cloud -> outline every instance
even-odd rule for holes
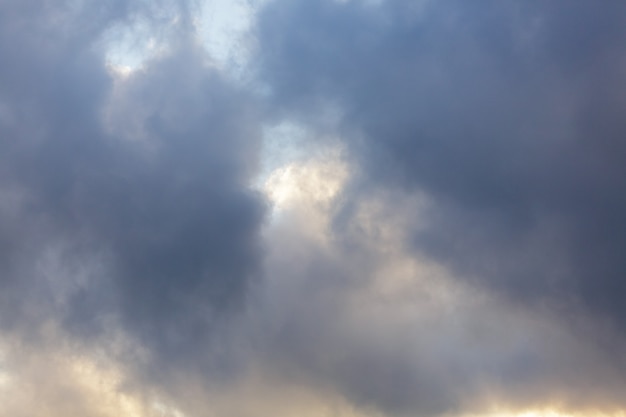
[[[621,253],[626,246],[620,214],[626,208],[620,192],[624,184],[621,110],[623,106],[623,26],[619,23],[625,11],[622,3],[526,3],[482,1],[478,3],[388,1],[378,3],[322,1],[309,2],[275,1],[264,10],[259,25],[261,72],[272,93],[271,97],[279,112],[315,127],[319,122],[311,117],[330,103],[340,116],[335,126],[344,132],[352,156],[360,161],[369,183],[425,192],[437,202],[429,218],[430,227],[414,235],[415,246],[469,276],[518,300],[574,299],[623,327],[626,317],[620,295],[625,267]]]
[[[264,8],[258,23],[260,73],[276,115],[324,133],[330,128],[339,133],[349,158],[360,170],[341,196],[343,207],[334,212],[332,236],[356,246],[372,237],[350,240],[350,231],[359,215],[359,201],[386,189],[385,197],[393,207],[407,195],[424,195],[429,203],[404,221],[405,236],[396,245],[409,244],[408,257],[439,265],[455,280],[499,302],[481,301],[475,310],[469,300],[459,301],[458,316],[436,309],[433,322],[415,331],[425,342],[412,345],[386,333],[365,341],[350,334],[361,325],[352,321],[326,335],[327,326],[341,326],[341,315],[318,299],[311,303],[325,306],[302,316],[321,314],[313,323],[293,325],[299,355],[295,362],[312,366],[356,402],[374,403],[386,412],[413,415],[457,414],[482,385],[507,404],[564,403],[566,407],[621,404],[615,395],[623,384],[610,368],[624,370],[620,355],[626,316],[621,299],[625,269],[622,253],[626,247],[620,214],[626,207],[620,190],[624,188],[623,138],[623,26],[619,22],[625,11],[623,4],[512,2],[440,2],[278,1]],[[307,276],[335,276],[335,283],[351,277],[369,277],[380,265],[380,248],[362,257],[313,261]],[[470,344],[472,323],[492,323],[486,333],[496,339],[477,345],[476,358],[461,347]],[[449,327],[468,317],[448,341],[437,344]],[[585,348],[573,340],[587,337],[597,339]],[[527,334],[508,348],[502,345],[516,335]],[[397,220],[393,215],[373,224],[388,224]],[[533,311],[540,315],[539,322],[527,323]],[[573,371],[582,362],[589,373]],[[381,328],[392,325],[386,312]],[[439,348],[453,346],[449,357]],[[369,303],[362,303],[359,312],[367,311]],[[333,361],[338,350],[348,352]],[[364,270],[350,268],[363,263]]]
[[[413,195],[383,189],[354,201],[354,214],[345,228],[333,229],[333,219],[341,209],[346,188],[335,191],[331,201],[325,193],[290,194],[291,201],[285,201],[283,193],[277,196],[282,212],[267,230],[268,253],[264,291],[254,315],[260,348],[252,361],[280,381],[286,378],[294,387],[303,385],[313,392],[336,392],[360,413],[403,416],[426,415],[485,415],[545,408],[571,413],[594,409],[610,412],[623,406],[620,393],[623,389],[619,359],[600,346],[606,342],[619,352],[624,342],[571,309],[566,317],[551,309],[512,305],[493,292],[471,285],[449,268],[407,244],[407,237],[417,225],[428,221],[427,214],[432,203],[426,195]],[[339,160],[328,158],[304,163],[301,178],[292,170],[292,188],[302,190],[311,182],[336,186],[336,177],[328,166],[347,166]]]
[[[172,48],[146,62],[141,69],[122,77],[108,67],[100,41],[109,29],[133,18],[130,4],[121,1],[98,4],[3,3],[0,48],[6,64],[0,74],[3,108],[0,187],[3,201],[2,229],[2,317],[6,325],[25,327],[55,317],[64,322],[68,331],[88,339],[104,335],[109,326],[122,326],[162,364],[188,363],[205,355],[205,346],[217,321],[241,307],[250,283],[260,274],[258,233],[266,207],[261,197],[248,186],[254,171],[260,131],[253,99],[211,68],[209,58],[185,27],[173,27]]]
[[[101,417],[124,414],[139,417],[330,415],[357,417],[509,415],[612,415],[624,409],[624,333],[626,313],[621,302],[624,238],[621,215],[625,206],[621,109],[623,105],[623,3],[480,1],[476,2],[288,0],[240,4],[244,21],[227,23],[237,36],[237,50],[219,49],[221,26],[199,21],[210,5],[187,1],[131,2],[127,0],[54,2],[31,0],[0,3],[0,243],[0,414],[46,416],[76,414]]]

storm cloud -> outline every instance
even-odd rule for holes
[[[221,2],[185,1],[7,1],[0,3],[0,414],[46,417],[65,415],[146,417],[151,416],[456,416],[617,415],[626,408],[625,348],[626,205],[625,84],[626,6],[620,1],[526,1],[286,0]]]
[[[260,57],[276,103],[286,113],[307,120],[324,106],[334,106],[338,128],[342,129],[369,182],[380,186],[422,190],[438,202],[429,219],[431,226],[414,236],[414,244],[468,275],[473,275],[517,298],[572,297],[623,325],[626,315],[621,298],[624,287],[624,199],[620,191],[624,188],[623,58],[625,5],[617,1],[597,5],[586,2],[464,2],[337,2],[333,1],[301,2],[272,2],[260,20]]]
[[[173,27],[172,50],[151,58],[145,67],[130,75],[120,74],[106,62],[99,42],[108,28],[134,18],[127,3],[41,4],[25,5],[9,2],[2,5],[2,92],[3,114],[1,152],[4,211],[2,221],[4,302],[3,321],[16,322],[25,316],[59,314],[70,331],[92,337],[103,331],[107,321],[119,322],[157,354],[163,354],[171,361],[199,348],[217,317],[240,305],[259,264],[258,230],[265,210],[262,199],[248,187],[260,133],[252,100],[210,68],[210,59],[194,41],[187,27]]]
[[[292,118],[321,133],[333,129],[341,136],[349,157],[361,170],[334,221],[335,232],[344,234],[352,226],[360,198],[382,188],[405,194],[426,195],[431,204],[404,225],[410,232],[405,241],[416,255],[437,261],[471,285],[499,295],[511,305],[553,312],[571,320],[578,314],[609,322],[621,339],[626,320],[622,299],[626,271],[624,261],[624,189],[623,58],[625,9],[623,3],[555,2],[410,2],[400,1],[368,2],[309,1],[274,1],[263,11],[259,25],[261,72],[271,89],[277,117]],[[417,403],[404,409],[429,415],[453,407],[464,378],[442,382],[445,371],[420,376],[399,365],[399,374],[387,381],[388,396],[379,398],[388,410],[402,403],[403,391]],[[357,374],[346,378],[347,390],[362,389],[369,400],[386,391],[368,376]],[[540,376],[549,366],[531,355],[522,367],[536,384],[549,375]],[[605,351],[618,370],[624,367],[619,347]],[[516,370],[500,381],[520,382],[525,378]],[[576,384],[566,378],[554,385],[555,392]],[[397,205],[398,195],[391,192],[388,204]],[[481,372],[474,370],[470,379],[476,384]],[[384,370],[395,369],[393,361],[382,364]],[[368,369],[363,363],[350,369]],[[386,371],[372,371],[381,378]]]

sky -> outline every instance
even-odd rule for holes
[[[626,3],[620,0],[475,0],[0,0],[0,417],[626,417],[626,127]]]

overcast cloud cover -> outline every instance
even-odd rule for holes
[[[0,0],[0,416],[252,417],[539,416],[618,416],[626,411],[626,98],[626,5],[623,1],[291,0],[244,1]]]

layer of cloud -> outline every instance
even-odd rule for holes
[[[429,227],[414,236],[416,245],[466,275],[475,276],[517,299],[574,298],[621,325],[626,321],[621,297],[625,267],[622,253],[625,246],[622,216],[626,204],[620,190],[624,188],[623,60],[622,50],[625,33],[621,21],[626,11],[622,3],[555,2],[547,5],[542,2],[426,2],[386,1],[377,3],[324,1],[304,2],[274,1],[263,13],[259,28],[261,69],[280,113],[316,126],[321,122],[314,116],[330,105],[338,116],[334,126],[345,133],[353,156],[362,162],[367,182],[425,192],[438,202],[435,211],[429,215]]]
[[[624,28],[620,22],[626,12],[623,3],[545,2],[427,2],[291,1],[272,1],[259,20],[261,74],[269,89],[276,118],[293,119],[322,133],[334,128],[343,137],[350,159],[360,167],[360,174],[344,196],[344,205],[334,219],[334,233],[346,235],[358,213],[358,201],[380,188],[393,190],[388,197],[394,206],[398,195],[425,194],[431,204],[405,224],[413,255],[441,265],[455,277],[482,292],[499,295],[507,307],[468,312],[471,323],[496,315],[503,328],[487,332],[501,341],[512,339],[505,329],[523,333],[523,324],[507,322],[507,309],[533,309],[558,316],[556,329],[574,328],[583,335],[587,326],[597,326],[597,354],[620,374],[625,370],[620,342],[626,321],[622,300],[626,270],[622,253],[625,247],[622,213],[626,207],[621,191],[624,187],[623,61]],[[453,365],[422,374],[408,372],[413,363],[394,350],[378,369],[369,361],[352,364],[349,369],[328,379],[342,380],[351,395],[378,403],[385,410],[429,415],[454,409],[464,396],[465,384],[473,390],[484,376],[488,386],[506,385],[512,402],[549,401],[550,395],[570,397],[622,390],[620,379],[601,372],[592,385],[590,373],[562,372],[570,367],[559,361],[578,363],[575,342],[556,341],[553,349],[543,346],[527,356],[504,377],[504,362],[487,371],[480,366],[453,373]],[[436,340],[454,318],[438,313],[437,333],[417,332],[428,340]],[[368,390],[366,381],[397,367],[400,374]],[[427,369],[440,361],[454,364],[454,358],[429,357],[422,346],[414,349],[426,355]],[[498,356],[485,345],[477,349],[496,363]],[[521,395],[512,385],[526,386],[536,388]],[[532,327],[530,339],[546,340]],[[612,347],[607,349],[599,334],[604,334]],[[459,344],[470,342],[467,334],[460,337]],[[359,348],[346,349],[356,356]]]
[[[0,414],[48,417],[64,415],[148,417],[326,415],[358,417],[512,415],[547,412],[575,415],[614,414],[624,409],[626,311],[621,302],[626,241],[621,215],[624,210],[623,80],[624,6],[619,2],[526,2],[274,0],[247,4],[245,21],[231,22],[242,51],[216,51],[210,22],[199,22],[201,12],[220,5],[171,0],[154,2],[10,0],[0,4],[0,406]]]
[[[165,363],[183,362],[204,353],[204,345],[219,317],[241,306],[251,279],[258,275],[259,255],[258,233],[266,203],[248,187],[254,168],[260,130],[252,100],[211,69],[208,57],[182,22],[172,21],[172,49],[152,59],[143,68],[123,77],[108,66],[100,41],[110,28],[133,18],[126,2],[106,2],[98,6],[87,3],[26,4],[10,2],[2,4],[2,42],[3,68],[0,80],[3,108],[0,185],[3,197],[2,236],[2,319],[8,325],[23,326],[27,318],[31,327],[53,315],[63,321],[69,331],[90,338],[100,336],[112,325],[121,325]]]
[[[337,193],[329,206],[326,193],[291,194],[294,199],[268,229],[271,253],[268,258],[266,292],[259,316],[267,346],[261,363],[279,371],[281,377],[323,390],[340,393],[361,411],[395,415],[458,415],[471,412],[487,414],[498,408],[510,411],[550,407],[568,412],[596,409],[607,411],[623,408],[623,365],[617,353],[623,350],[623,340],[585,318],[584,311],[567,310],[566,316],[551,308],[531,308],[509,304],[492,292],[469,285],[463,277],[408,245],[408,237],[416,227],[424,227],[433,202],[426,196],[379,190],[365,199],[353,201],[355,214],[339,234],[333,227],[333,219],[343,208],[336,186],[342,164],[330,170],[328,159],[303,165],[300,176],[292,170],[292,187],[297,190],[319,189],[320,182]]]

